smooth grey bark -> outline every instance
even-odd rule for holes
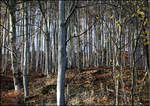
[[[1,45],[3,46],[3,50],[2,47],[1,48],[1,53],[2,53],[0,58],[1,60],[2,67],[1,65],[2,69],[2,72],[5,72],[5,75],[7,73],[6,70],[8,59],[7,61],[8,57],[8,50],[4,48],[6,46],[7,38],[9,37],[6,37],[7,32],[5,31],[7,30],[3,30],[2,35],[3,37]],[[5,27],[8,26],[6,24],[8,24],[8,20],[5,24],[4,23],[3,23]],[[6,13],[7,13],[7,12],[6,11]],[[2,52],[3,51],[3,54]]]
[[[24,45],[22,46],[21,55],[21,69],[23,72],[24,69],[23,68],[24,56]],[[23,19],[21,23],[22,27],[23,25],[22,31],[23,29],[22,33],[23,37],[22,35],[22,40],[24,43],[24,12],[23,10],[22,15]],[[24,4],[23,2],[22,5],[22,9],[24,5]]]
[[[26,52],[27,57],[27,61],[26,59],[27,63],[27,76],[29,74],[30,64],[31,66],[30,61],[31,56],[30,53],[30,43],[31,33],[30,32],[31,26],[29,26],[30,21],[31,11],[30,2],[28,3],[26,2],[27,7],[29,5],[28,9],[26,6],[26,20],[27,24],[26,25],[27,31],[26,36],[27,36],[26,40],[27,44],[26,47],[27,45],[27,52],[26,50],[27,54]]]
[[[31,58],[30,62],[32,66],[31,65],[31,69],[35,69],[35,60],[34,62],[35,58],[35,53],[36,55],[35,50],[34,38],[35,39],[34,37],[31,37],[30,41],[31,43],[31,45],[30,45],[32,49],[31,50]],[[35,20],[35,18],[32,19],[30,15],[30,23],[33,24],[34,24]],[[30,30],[32,33],[34,29],[32,26]],[[34,12],[35,12],[35,11],[34,10]]]
[[[89,55],[88,53],[89,57],[89,67],[92,66],[92,41],[93,43],[92,38],[92,29],[89,29],[88,33],[89,31],[89,40],[88,38],[89,46]],[[90,15],[89,20],[89,28],[91,24],[92,26],[92,17]]]
[[[67,59],[67,67],[70,68],[71,68],[72,65],[71,60],[71,53],[72,55],[71,48],[71,38],[70,41],[68,43],[69,47],[68,45]],[[68,33],[67,36],[68,38],[71,37],[72,29],[71,25],[68,29]]]
[[[57,105],[65,105],[64,92],[65,74],[66,66],[66,44],[65,46],[66,41],[66,37],[67,33],[65,21],[65,13],[64,0],[60,0],[59,3],[59,27],[58,42],[58,70],[57,85]]]
[[[54,72],[57,72],[57,66],[58,68],[57,63],[57,59],[58,61],[57,54],[57,41],[58,43],[57,38],[57,32],[56,34],[57,31],[56,26],[56,22],[54,22],[53,25],[54,26],[53,29],[54,27],[53,31],[53,35],[54,41],[53,39],[54,43],[53,45],[54,47],[54,53],[53,51],[54,57],[53,56],[54,63]]]
[[[77,54],[76,59],[77,57],[76,61],[77,61],[76,65],[77,63],[77,69],[79,73],[81,70],[81,66],[80,57],[81,59],[80,52],[80,37],[78,37],[77,40]],[[77,29],[77,34],[79,34],[79,29]]]
[[[117,52],[116,54],[117,50],[117,49],[115,45],[116,44],[113,44],[114,48],[113,55],[113,71],[115,78],[115,87],[116,93],[115,97],[116,95],[115,100],[115,104],[118,105],[118,82],[119,84],[118,80],[116,66],[116,60],[117,62],[116,57]]]
[[[46,65],[45,63],[46,66],[45,67],[47,76],[49,76],[50,72],[50,59],[51,53],[49,49],[51,45],[50,44],[50,33],[48,29],[48,22],[46,16],[45,12],[46,14],[46,12],[43,11],[42,6],[40,0],[38,0],[38,1],[40,8],[43,18],[44,23],[44,27],[46,34],[46,60],[45,58]],[[43,5],[47,8],[47,1],[43,4],[46,4],[46,5]],[[49,23],[50,23],[50,22],[49,21]]]
[[[28,42],[29,44],[28,39],[28,9],[26,8],[25,12],[26,10],[26,14],[25,25],[26,25],[25,28],[25,39],[24,52],[24,56],[23,69],[23,79],[24,93],[25,98],[29,96],[29,92],[28,87],[27,76],[26,78],[28,69],[27,67],[29,66],[27,66],[28,62],[28,56],[29,52],[28,47],[29,49],[29,45]],[[27,1],[25,4],[25,8],[26,6],[27,7]],[[23,6],[24,8],[24,3]]]
[[[119,52],[120,52],[118,48],[118,47],[119,46],[114,44],[114,58],[113,62],[114,60],[113,65],[113,70],[115,74],[115,87],[116,93],[115,97],[116,95],[115,100],[115,105],[118,106],[119,104],[119,75],[120,77],[119,72],[119,68],[118,70],[119,66]],[[119,30],[116,36],[115,35],[116,39],[120,39],[119,38],[120,33],[119,35],[120,31]],[[114,24],[115,28],[117,28],[116,24],[115,26]],[[117,40],[117,42],[118,42],[118,41]]]
[[[86,47],[86,39],[85,41],[86,38],[84,36],[83,41],[83,66],[82,67],[84,68],[86,64],[86,55],[85,51]],[[83,30],[81,31],[85,30],[86,25],[85,20],[86,22],[86,18],[83,18],[84,21],[82,22],[84,23],[83,26]]]
[[[56,69],[55,74],[58,70],[58,34],[59,30],[58,32],[59,28],[57,27],[56,28]],[[57,25],[58,27],[59,22],[56,22],[56,27]]]
[[[110,43],[109,44],[109,65],[113,64],[112,63],[112,55],[113,53],[112,50],[113,52],[112,48],[113,50],[112,45],[113,42],[111,37],[112,35],[112,31],[110,31],[109,38]],[[112,25],[110,23],[110,28],[112,28]]]
[[[46,38],[47,36],[46,40],[47,38],[46,43],[46,47],[47,45],[46,50],[47,54],[46,52],[47,56],[46,54],[46,64],[47,62],[46,67],[46,72],[48,76],[50,73],[50,54],[51,56],[49,48],[50,46],[49,42],[50,40],[50,34],[48,30],[48,26],[46,24]],[[47,21],[46,20],[46,22],[47,22]]]
[[[77,70],[80,74],[81,67],[81,65],[80,58],[81,58],[80,55],[80,37],[78,37],[77,40],[77,51],[76,62],[77,66]],[[77,19],[76,17],[76,24],[75,24],[77,36],[78,35],[80,34],[80,19]],[[78,18],[79,15],[80,17],[80,11],[78,10],[76,14]]]
[[[88,57],[87,52],[88,54],[87,41],[87,37],[86,35],[85,38],[85,43],[84,41],[85,45],[85,66],[88,66],[88,62],[86,61],[88,61]],[[85,26],[84,26],[86,30],[88,27],[88,16],[86,15],[88,15],[87,11],[87,7],[85,10],[86,14],[85,21]],[[87,31],[86,34],[87,35]]]
[[[102,38],[101,40],[102,32],[101,30],[98,35],[98,58],[99,56],[98,61],[98,66],[100,66],[101,62],[102,55],[101,57],[100,57],[102,45],[101,46],[101,42]],[[99,25],[98,28],[99,31],[101,27],[100,28],[101,25]]]
[[[120,44],[119,58],[119,67],[120,65],[119,70],[119,78],[121,81],[121,83],[123,91],[123,97],[125,105],[127,105],[126,95],[125,88],[125,84],[123,80],[123,71],[122,73],[123,69],[123,65],[122,62],[123,64],[122,53],[122,49],[121,51],[122,47],[122,42],[123,42],[122,38],[124,37],[123,32],[124,25],[121,23],[124,23],[122,19],[120,26],[119,27],[119,38],[120,36],[119,41],[120,39],[119,44],[120,42],[119,46]],[[120,5],[121,7],[119,19],[121,20],[122,18],[122,7],[120,3]],[[124,49],[123,48],[123,50],[124,50]],[[119,104],[118,103],[118,105],[119,105]]]
[[[36,41],[37,46],[36,55],[36,71],[37,73],[39,66],[38,68],[39,62],[39,51],[40,53],[39,46],[39,37],[38,33],[36,37],[37,39],[37,43]]]
[[[105,64],[104,63],[104,23],[102,19],[101,30],[102,30],[101,33],[101,65]],[[103,17],[104,17],[104,16],[103,15]]]
[[[15,15],[16,7],[16,0],[9,0],[8,4],[10,13],[9,19],[10,17],[10,30],[11,34],[10,32],[11,40],[11,58],[12,68],[13,76],[14,86],[15,90],[20,90],[20,83],[19,79],[20,75],[19,77],[18,62],[18,54],[16,48],[16,13]]]
[[[75,53],[74,48],[74,42],[75,44],[74,39],[70,39],[69,43],[70,47],[69,45],[68,59],[68,63],[70,67],[71,68],[75,67],[74,54],[75,54],[74,51]],[[74,27],[73,23],[70,23],[70,26],[68,30],[69,30],[68,35],[68,37],[72,38],[71,37],[73,36],[74,32]]]

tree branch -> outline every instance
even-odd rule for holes
[[[75,5],[73,4],[71,8],[73,8],[71,12],[66,19],[64,24],[68,24],[71,16],[72,16],[76,9],[77,5],[76,3]]]
[[[97,18],[95,21],[90,27],[80,34],[79,35],[70,37],[66,42],[66,44],[67,46],[67,42],[71,40],[72,38],[79,37],[86,33],[86,32],[92,28],[92,26],[96,24],[97,20]]]
[[[102,6],[102,4],[106,5],[110,5],[117,8],[121,8],[119,6],[109,3],[105,3],[107,2],[103,3],[98,3],[90,4],[82,6],[78,6],[75,8],[84,8],[92,6],[101,4]]]
[[[13,33],[11,32],[5,27],[1,24],[0,25],[1,27],[10,33]]]

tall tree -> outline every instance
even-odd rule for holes
[[[24,56],[23,69],[23,80],[24,90],[24,94],[25,98],[28,97],[29,93],[28,89],[27,76],[26,78],[28,69],[27,67],[28,61],[26,60],[30,58],[28,58],[29,50],[28,36],[28,15],[27,2],[25,4],[26,9],[25,13],[26,11],[26,17],[25,21],[26,19],[25,24],[26,25],[25,28],[26,33],[24,34],[26,34],[25,37],[24,51]],[[24,0],[23,2],[23,9],[24,7]]]
[[[11,58],[12,68],[13,74],[14,86],[15,90],[19,90],[20,88],[19,74],[18,65],[18,55],[16,47],[16,0],[9,0],[8,3],[9,10],[10,12],[10,17],[9,15],[10,21],[10,29],[11,43]]]
[[[46,63],[45,61],[46,65],[45,69],[46,67],[46,72],[49,77],[50,71],[50,58],[49,58],[51,55],[51,53],[49,49],[51,45],[50,44],[50,33],[48,29],[48,24],[49,24],[46,17],[46,13],[45,15],[46,12],[43,11],[42,6],[40,0],[38,0],[38,1],[40,8],[42,14],[44,19],[43,18],[44,23],[44,27],[46,35]],[[45,6],[47,9],[47,2],[48,4],[48,2],[47,1],[43,3],[46,4]],[[50,54],[50,55],[49,56],[49,54]]]
[[[59,27],[58,42],[58,69],[57,84],[57,105],[65,105],[64,94],[64,82],[65,78],[66,62],[66,44],[65,46],[66,40],[67,30],[65,22],[65,11],[64,0],[60,0],[59,3]]]

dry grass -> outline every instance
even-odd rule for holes
[[[82,72],[80,74],[75,70],[67,70],[66,73],[66,81],[68,85],[68,94],[67,91],[67,86],[65,86],[65,93],[68,106],[69,105],[114,105],[115,103],[115,90],[114,79],[113,74],[111,70],[111,67],[105,68],[107,67],[103,67],[99,69],[96,68],[86,69]],[[50,89],[47,94],[42,94],[41,91],[45,86],[52,85],[56,85],[57,81],[57,75],[54,75],[49,78],[44,77],[40,77],[38,74],[38,76],[30,78],[30,82],[29,85],[30,89],[29,91],[30,95],[30,99],[24,103],[28,104],[32,103],[37,104],[43,104],[41,103],[50,104],[56,104],[56,89]],[[21,100],[23,96],[23,92],[17,92],[11,91],[9,92],[3,92],[3,103],[6,103],[6,101],[9,101],[17,105],[18,105],[18,100]],[[123,71],[123,79],[125,83],[125,89],[128,103],[131,103],[131,97],[130,93],[131,89],[131,74],[129,69]],[[142,91],[140,93],[141,96],[139,96],[138,88],[136,91],[136,104],[141,103],[141,104],[145,104],[148,100],[147,95],[141,93],[146,93],[147,89],[146,88],[146,84],[145,84]],[[120,104],[123,104],[123,90],[121,84],[120,87],[119,92]],[[138,73],[140,76],[137,81],[138,86],[140,86],[142,82],[141,81],[145,75],[142,71]],[[138,99],[142,97],[142,100]]]

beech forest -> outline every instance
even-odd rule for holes
[[[101,106],[107,105],[120,106],[146,106],[150,105],[150,0],[0,0],[0,106],[56,106],[54,105],[61,106],[80,105],[87,106],[89,105],[94,106],[96,105]]]

